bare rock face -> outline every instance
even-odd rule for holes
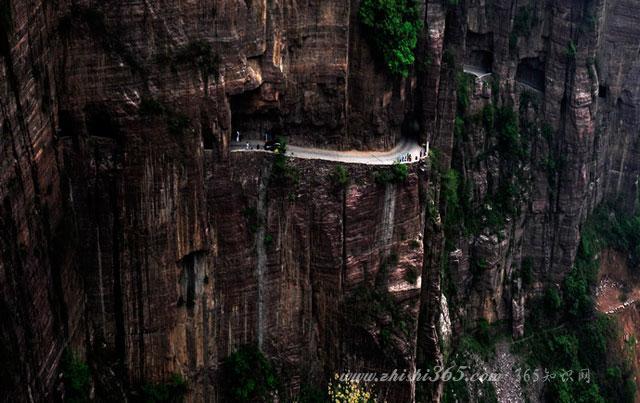
[[[558,1],[532,6],[524,23],[517,2],[473,0],[451,7],[438,0],[421,2],[425,25],[417,52],[420,67],[406,79],[390,77],[374,58],[356,17],[359,1],[249,2],[195,1],[19,2],[1,1],[0,66],[0,355],[8,365],[0,370],[0,382],[10,401],[50,400],[60,394],[58,363],[65,348],[81,353],[99,375],[92,384],[97,395],[121,396],[147,381],[163,382],[173,372],[189,378],[191,401],[220,401],[220,362],[241,344],[257,344],[287,376],[285,392],[293,397],[303,384],[320,385],[337,371],[409,369],[442,360],[442,339],[455,338],[461,322],[510,320],[515,336],[522,333],[528,296],[561,280],[574,262],[581,221],[602,199],[615,199],[628,210],[637,207],[639,90],[638,17],[633,0]],[[273,156],[261,153],[230,153],[230,134],[239,130],[245,138],[261,138],[265,132],[289,134],[290,143],[335,148],[383,149],[394,145],[404,125],[416,123],[439,157],[432,166],[414,166],[404,184],[377,184],[374,166],[348,166],[352,182],[343,189],[330,179],[335,164],[294,159],[299,183],[284,185],[273,182]],[[440,192],[440,174],[453,167],[469,187],[463,201],[480,214],[499,187],[499,179],[517,169],[524,194],[498,228],[484,219],[478,232],[445,242],[443,228],[450,214]],[[493,152],[499,140],[484,126],[482,113],[489,104],[513,109],[529,147],[521,164],[507,164],[508,155]],[[471,65],[492,72],[492,78],[472,80],[466,112],[458,110],[460,66]],[[389,401],[412,401],[418,385],[398,383],[376,392]],[[457,135],[456,115],[470,119],[462,136]],[[436,402],[443,392],[440,384],[424,393]],[[531,269],[532,282],[523,284],[524,261]]]

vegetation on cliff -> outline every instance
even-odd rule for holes
[[[90,393],[91,383],[91,373],[88,365],[75,354],[69,351],[66,351],[61,362],[61,368],[65,391],[65,402],[83,402],[88,401]]]
[[[183,401],[188,389],[187,381],[180,374],[172,374],[167,382],[159,383],[147,383],[142,388],[143,401],[150,403],[178,403]]]
[[[348,170],[344,166],[340,165],[336,165],[332,171],[330,175],[330,179],[334,185],[339,188],[345,188],[349,184],[350,180],[350,176]]]
[[[604,248],[613,248],[629,251],[640,235],[639,217],[622,214],[609,207],[601,207],[594,212],[583,226],[580,244],[574,267],[564,280],[560,290],[552,287],[545,292],[544,296],[529,302],[531,312],[527,325],[525,338],[517,343],[518,350],[526,356],[533,368],[543,367],[557,373],[569,369],[575,374],[588,370],[591,376],[591,383],[579,382],[563,382],[559,379],[552,380],[547,389],[548,399],[559,402],[602,402],[606,401],[633,402],[636,391],[627,353],[620,350],[617,344],[619,330],[613,320],[607,316],[596,312],[595,303],[592,296],[596,285],[600,251]]]
[[[396,183],[403,183],[408,177],[408,166],[404,164],[394,163],[390,168],[386,168],[380,169],[374,172],[374,178],[375,182],[379,184]]]
[[[224,401],[233,402],[243,402],[272,401],[279,388],[279,381],[275,370],[272,364],[256,346],[247,345],[241,347],[225,359],[222,366],[221,380],[224,387],[223,395]]]
[[[299,182],[300,178],[300,174],[296,168],[289,163],[289,159],[286,155],[287,151],[287,143],[282,139],[278,139],[279,146],[275,151],[274,161],[271,173],[270,183],[275,186],[296,186]]]
[[[415,61],[415,51],[418,40],[418,35],[423,26],[417,5],[413,0],[364,0],[361,4],[359,11],[360,20],[367,30],[376,54],[383,59],[385,65],[392,74],[408,77],[409,68]]]
[[[513,27],[509,39],[509,47],[512,54],[515,54],[519,37],[528,37],[531,33],[532,28],[540,22],[530,6],[525,6],[518,9],[513,21]]]

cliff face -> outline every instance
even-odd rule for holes
[[[316,384],[344,367],[377,370],[413,367],[441,359],[439,320],[447,306],[441,298],[441,258],[449,262],[445,281],[455,284],[455,291],[446,290],[456,328],[465,319],[511,320],[516,335],[521,331],[527,297],[545,285],[559,282],[574,261],[582,219],[603,198],[617,199],[627,209],[635,208],[640,159],[637,135],[640,63],[637,53],[638,17],[632,0],[549,2],[529,6],[512,1],[466,1],[452,8],[439,1],[420,2],[426,25],[417,51],[419,68],[406,79],[390,77],[375,61],[357,20],[358,1],[134,2],[21,2],[1,1],[0,124],[0,251],[0,345],[3,361],[12,363],[0,375],[8,400],[37,400],[56,394],[58,362],[65,347],[84,352],[97,373],[96,392],[118,394],[145,381],[161,381],[175,371],[189,378],[194,401],[218,400],[220,361],[243,343],[257,343],[287,376],[286,389],[294,394],[301,384]],[[257,139],[267,130],[289,134],[291,143],[339,148],[375,149],[391,146],[413,120],[419,123],[421,141],[429,140],[441,170],[455,169],[467,187],[465,203],[480,213],[500,190],[501,178],[517,176],[520,193],[515,212],[497,226],[484,221],[477,232],[443,243],[442,223],[455,213],[442,201],[437,167],[414,166],[403,184],[376,184],[373,167],[349,166],[352,181],[344,190],[330,179],[333,163],[292,160],[301,177],[298,185],[282,186],[271,181],[272,157],[228,152],[232,131]],[[515,162],[480,116],[491,103],[514,110],[528,147],[525,156]],[[492,76],[468,81],[469,105],[460,110],[460,74],[462,64],[493,72]],[[397,384],[379,392],[392,401],[414,397],[414,385]],[[533,268],[533,285],[521,285],[524,261]],[[463,135],[456,135],[456,115],[464,121]]]
[[[450,48],[469,64],[491,69],[493,78],[473,79],[469,85],[470,97],[468,110],[460,115],[464,121],[463,135],[454,137],[452,166],[459,172],[468,192],[462,196],[475,209],[495,205],[505,178],[515,175],[507,185],[516,188],[519,195],[514,204],[517,211],[504,223],[483,228],[480,234],[459,240],[449,258],[453,281],[458,286],[462,317],[482,317],[491,320],[506,318],[514,320],[515,332],[521,332],[525,297],[550,284],[558,284],[573,263],[579,239],[580,224],[593,207],[605,199],[614,201],[627,210],[632,211],[637,205],[637,136],[625,136],[638,117],[636,107],[630,107],[637,94],[637,56],[632,49],[637,40],[635,24],[622,15],[629,12],[629,3],[576,2],[548,5],[524,6],[503,2],[492,7],[479,3],[459,12],[458,18],[466,22],[464,54],[457,45]],[[516,160],[508,155],[516,149],[502,150],[500,135],[487,128],[485,111],[491,103],[517,111],[523,147],[527,154]],[[533,284],[522,286],[524,270],[532,271]],[[489,24],[496,19],[506,22],[511,17],[513,24]],[[480,273],[473,266],[482,261]],[[496,95],[497,81],[501,90]]]

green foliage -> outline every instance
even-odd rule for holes
[[[490,382],[486,382],[482,383],[482,399],[483,403],[498,403],[498,401],[494,383],[489,381]]]
[[[449,209],[456,211],[459,209],[459,201],[458,190],[460,178],[458,172],[453,169],[449,169],[442,177],[442,191],[446,206]]]
[[[551,401],[561,403],[604,403],[605,401],[600,394],[598,385],[594,384],[586,384],[574,382],[563,382],[559,380],[554,380],[550,385],[548,395],[548,401]]]
[[[445,49],[443,53],[443,55],[442,60],[444,65],[449,67],[450,68],[455,68],[455,57],[453,53],[449,49]]]
[[[566,52],[565,50],[566,56],[570,59],[574,59],[577,53],[577,48],[575,43],[571,40],[567,45]]]
[[[61,362],[61,367],[65,389],[65,401],[76,403],[89,401],[89,397],[91,385],[91,373],[88,365],[72,352],[66,351]]]
[[[500,91],[500,78],[499,74],[494,72],[492,75],[491,84],[491,89],[493,101],[494,104],[497,104],[499,99]]]
[[[408,324],[411,320],[403,308],[384,287],[386,276],[386,270],[383,263],[380,270],[374,286],[358,286],[347,298],[343,309],[346,325],[361,329],[369,329],[373,326],[381,330],[373,345],[381,348],[381,353],[391,360],[397,352],[391,342],[393,334],[399,337],[408,337],[411,332]]]
[[[457,230],[462,223],[463,216],[460,205],[459,189],[460,185],[460,177],[458,172],[454,169],[450,169],[441,176],[441,196],[444,201],[446,208],[446,213],[444,222],[445,232],[448,236],[445,237],[448,239],[453,239],[453,232]]]
[[[597,24],[597,17],[594,15],[592,11],[588,11],[584,14],[582,22],[579,28],[579,29],[582,33],[595,31]]]
[[[520,159],[526,156],[526,152],[520,135],[518,119],[517,115],[511,107],[501,107],[496,110],[495,116],[496,128],[498,136],[498,149],[502,157],[507,160]]]
[[[517,42],[519,37],[527,37],[531,34],[531,30],[534,25],[537,25],[538,21],[530,7],[526,6],[518,9],[513,21],[513,27],[509,37],[509,46],[511,53],[514,53],[517,47]]]
[[[530,286],[533,282],[533,259],[530,257],[526,257],[522,260],[521,267],[521,272],[522,286],[526,287]]]
[[[525,115],[527,107],[528,108],[530,104],[536,112],[538,111],[540,100],[536,93],[528,90],[524,90],[520,95],[520,102],[519,109],[521,115]]]
[[[147,383],[142,388],[143,401],[149,403],[179,403],[184,401],[184,397],[188,390],[188,385],[185,379],[179,374],[174,373],[166,383]]]
[[[278,186],[296,186],[299,182],[299,171],[289,163],[289,159],[286,155],[287,149],[287,143],[282,139],[278,139],[278,143],[281,143],[280,147],[276,150],[271,175],[271,184]]]
[[[483,124],[485,128],[490,133],[493,131],[495,123],[495,107],[491,104],[487,104],[483,109],[482,114]]]
[[[264,240],[264,246],[268,248],[273,244],[273,236],[270,234],[266,234]]]
[[[418,273],[416,268],[414,267],[409,267],[406,272],[405,274],[405,278],[409,283],[414,285],[417,283]]]
[[[454,403],[467,402],[471,401],[469,393],[469,388],[464,378],[460,379],[462,380],[456,381],[454,380],[444,383],[444,393],[442,399],[442,403]]]
[[[343,188],[347,187],[350,181],[349,171],[344,166],[340,165],[336,165],[330,175],[330,178],[332,182],[336,187]]]
[[[489,266],[485,258],[480,258],[473,261],[472,264],[471,270],[474,275],[478,275],[483,273]]]
[[[619,246],[628,246],[625,239],[624,231],[618,232],[623,226],[614,219],[620,215],[605,207],[600,207],[594,211],[582,228],[581,239],[574,267],[562,282],[562,298],[553,288],[546,291],[543,302],[533,300],[531,304],[531,314],[527,323],[526,349],[533,359],[534,365],[548,368],[552,371],[590,369],[593,383],[553,381],[548,388],[547,398],[552,401],[577,402],[602,402],[607,401],[634,402],[635,388],[631,369],[623,357],[610,347],[618,343],[619,331],[614,321],[605,315],[596,313],[594,300],[592,296],[597,280],[598,261],[597,257],[602,247],[612,247],[614,242]]]
[[[623,402],[633,402],[636,394],[636,385],[633,379],[629,376],[628,369],[621,368],[618,366],[606,369],[606,375],[603,387],[603,395],[613,397],[610,401]]]
[[[536,20],[532,14],[532,10],[527,6],[520,8],[514,18],[513,24],[513,28],[512,32],[519,36],[526,36],[530,35],[532,26]]]
[[[416,250],[416,249],[420,248],[421,244],[418,240],[414,239],[412,239],[409,244],[409,246],[412,250]]]
[[[561,310],[562,306],[562,300],[560,295],[557,289],[553,287],[546,289],[544,300],[544,306],[546,313],[550,316],[554,316]]]
[[[242,347],[223,360],[222,369],[221,382],[223,386],[223,391],[224,401],[235,402],[243,402],[272,401],[279,388],[280,383],[276,373],[272,364],[256,346],[247,345]]]
[[[485,319],[480,319],[474,329],[468,329],[464,336],[461,337],[456,348],[456,353],[459,355],[465,355],[468,353],[474,353],[485,359],[490,359],[495,354],[495,343],[498,338],[496,332]]]
[[[463,139],[465,138],[465,119],[459,116],[456,116],[454,123],[454,134],[456,138]]]
[[[422,28],[417,3],[412,0],[362,0],[358,14],[360,19],[373,43],[375,52],[382,57],[386,66],[392,74],[408,77],[410,66],[416,61],[414,52],[417,45],[418,35]]]
[[[605,247],[612,248],[628,255],[628,263],[631,268],[635,270],[640,264],[640,212],[633,215],[618,211],[611,206],[605,206],[595,210],[590,221],[585,226],[581,240],[581,245],[582,257],[586,260],[593,259],[600,249]]]
[[[475,331],[475,337],[478,342],[485,348],[493,349],[494,344],[495,340],[492,334],[491,329],[489,322],[485,319],[480,319],[478,322],[477,327]]]
[[[571,272],[566,276],[563,284],[563,288],[567,312],[572,317],[576,318],[591,315],[593,308],[593,302],[590,294],[589,273],[577,268],[573,268]]]
[[[374,178],[375,182],[379,184],[396,183],[402,183],[406,181],[408,177],[408,167],[406,164],[402,164],[395,162],[390,168],[386,168],[378,170],[374,174]]]

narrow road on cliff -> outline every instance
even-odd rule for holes
[[[481,79],[487,76],[491,76],[491,71],[479,66],[464,65],[463,68],[464,73],[471,74]]]
[[[427,157],[429,150],[429,143],[424,147],[414,141],[410,141],[402,138],[392,150],[384,151],[342,151],[332,150],[310,147],[303,147],[292,145],[287,145],[287,156],[294,158],[322,160],[339,162],[350,164],[383,165],[391,165],[396,162],[405,163],[413,163],[418,162]],[[248,140],[239,142],[233,141],[231,145],[231,152],[271,152],[264,149],[264,142],[256,140]]]

